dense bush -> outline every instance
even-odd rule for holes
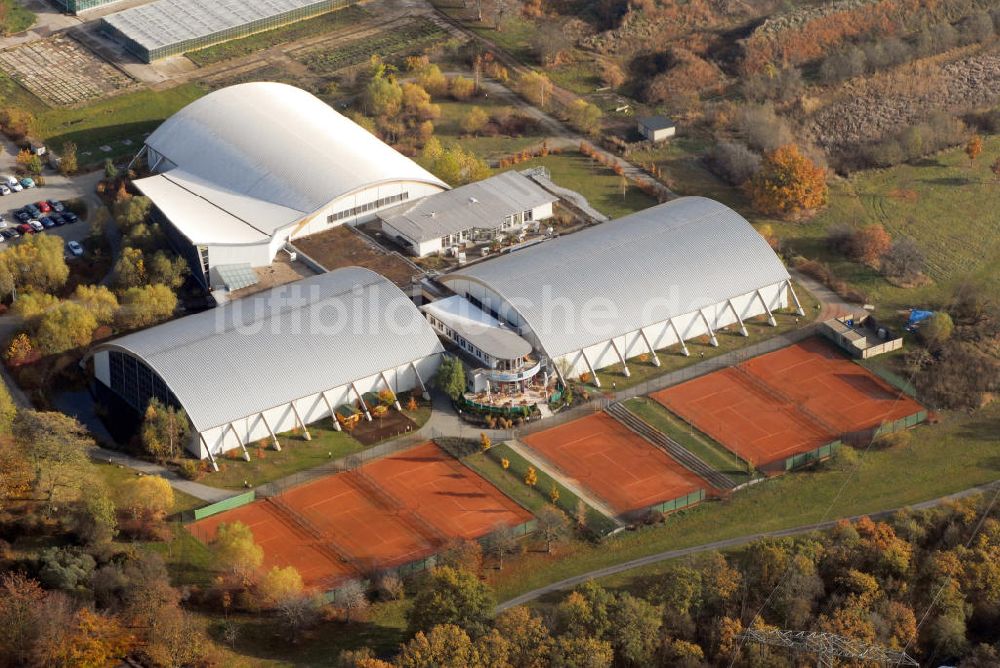
[[[736,121],[737,128],[745,139],[747,145],[751,148],[758,151],[771,151],[785,145],[793,143],[794,135],[786,120],[777,115],[772,104],[767,103],[758,105],[746,105],[739,110]]]
[[[733,185],[739,186],[747,182],[759,171],[761,163],[761,156],[740,143],[727,141],[723,141],[715,145],[709,152],[707,156],[708,163],[711,170],[727,182]]]
[[[963,143],[966,138],[966,127],[960,120],[944,112],[934,112],[925,121],[906,128],[894,137],[872,145],[862,150],[862,160],[868,165],[874,167],[888,167],[902,162],[919,158],[943,149]]]

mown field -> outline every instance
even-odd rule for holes
[[[36,15],[21,4],[15,0],[0,0],[0,32],[4,35],[9,35],[25,31],[35,23]]]

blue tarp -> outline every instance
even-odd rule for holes
[[[915,325],[931,317],[934,313],[933,311],[919,310],[915,309],[911,311],[906,327],[907,330],[912,330]]]

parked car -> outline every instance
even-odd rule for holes
[[[79,218],[76,214],[70,211],[67,211],[61,214],[68,224],[73,224],[78,222]]]
[[[47,229],[52,228],[56,226],[55,222],[48,216],[44,216],[39,219],[39,221],[43,227],[43,228]]]
[[[53,213],[48,216],[52,219],[56,226],[62,226],[66,224],[66,220],[63,214]]]
[[[36,185],[34,180],[30,177],[26,177],[20,180],[20,184],[23,188],[27,189],[34,188]]]
[[[5,184],[0,184],[0,196],[5,196],[11,194],[11,189]]]
[[[43,213],[50,213],[53,209],[47,201],[43,200],[36,203],[35,206]]]
[[[33,204],[29,204],[24,207],[24,210],[33,218],[37,218],[41,216],[42,212],[38,207]]]
[[[48,200],[48,203],[53,211],[60,213],[65,212],[65,205],[61,201],[57,200]]]
[[[37,220],[32,219],[28,223],[35,232],[41,232],[44,230],[44,226]]]
[[[83,255],[84,251],[81,245],[76,241],[69,241],[67,244],[67,248],[72,255],[79,257]]]
[[[34,229],[30,225],[26,223],[21,223],[23,224],[18,225],[17,230],[21,235],[28,235],[34,233]]]
[[[6,228],[7,226],[7,222],[3,215],[0,215],[0,229]]]
[[[14,216],[19,222],[23,223],[27,223],[31,218],[30,213],[22,209],[14,212]]]
[[[21,235],[20,234],[17,229],[13,228],[7,228],[9,229],[0,230],[0,235],[9,240],[17,238]]]

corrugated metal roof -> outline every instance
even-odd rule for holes
[[[532,350],[531,344],[516,333],[485,312],[475,306],[463,297],[455,295],[421,306],[421,310],[435,317],[483,351],[496,359],[511,360],[529,355]]]
[[[431,184],[446,190],[446,184],[308,92],[289,85],[270,82],[255,82],[227,87],[200,98],[172,116],[147,138],[146,144],[178,168],[166,172],[167,177],[257,229],[269,234],[289,220],[311,214],[338,198],[372,185],[413,182]]]
[[[685,197],[462,269],[440,278],[445,284],[458,279],[470,279],[482,283],[512,303],[537,336],[546,353],[554,357],[682,315],[788,279],[788,272],[765,240],[739,214],[719,202],[700,197]]]
[[[408,238],[419,242],[431,240],[472,228],[484,228],[491,229],[500,227],[505,216],[532,209],[557,200],[557,198],[540,187],[525,176],[515,171],[508,171],[486,179],[391,208],[380,213],[379,217]]]
[[[202,431],[323,391],[441,352],[443,348],[428,322],[401,290],[379,274],[363,268],[351,267],[306,279],[228,303],[220,307],[159,325],[98,346],[94,350],[119,348],[131,352],[159,374],[184,407],[196,429]]]
[[[318,0],[215,0],[208,2],[201,0],[158,0],[152,3],[130,8],[107,16],[103,19],[146,49],[151,51],[159,48],[213,35],[227,29],[245,25],[316,4]]]

